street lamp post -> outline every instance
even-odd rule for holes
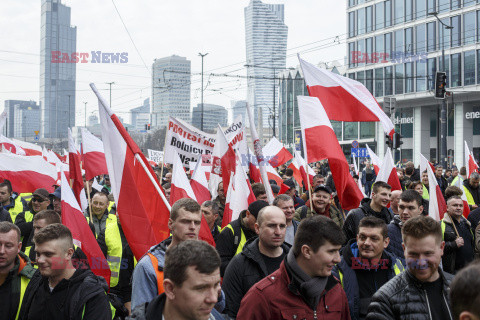
[[[204,115],[204,57],[209,54],[207,53],[203,54],[201,53],[197,54],[200,56],[202,60],[201,75],[201,126],[200,130],[203,131]]]
[[[110,93],[109,91],[110,97],[110,103],[109,101],[110,105],[110,108],[112,108],[111,101],[111,95],[112,85],[116,83],[114,82],[108,82],[105,84],[108,84],[110,88],[109,89]]]
[[[85,129],[87,126],[87,102],[84,102],[85,108]]]
[[[439,162],[446,170],[447,166],[447,114],[446,97],[443,97],[440,115],[440,145]],[[444,28],[442,28],[441,42],[442,52],[442,68],[444,73],[446,69],[445,64],[445,48],[444,29],[450,30],[454,27],[444,24],[438,17],[438,12],[432,12],[428,14],[435,17],[440,23]]]

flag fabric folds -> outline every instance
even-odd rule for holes
[[[69,184],[71,187],[77,201],[81,206],[84,211],[86,208],[86,204],[82,203],[82,199],[81,195],[84,190],[84,186],[82,174],[81,169],[81,163],[80,154],[78,153],[78,149],[72,135],[70,128],[68,128],[68,144],[69,150],[68,154],[69,172]]]
[[[420,172],[427,170],[429,185],[429,216],[438,221],[442,220],[447,209],[446,203],[436,179],[434,172],[431,167],[428,160],[421,154]]]
[[[401,184],[399,180],[395,165],[394,164],[390,148],[388,148],[386,153],[382,164],[376,178],[376,181],[382,181],[388,183],[392,187],[391,191],[398,190],[402,190]]]
[[[378,173],[380,169],[382,163],[379,158],[367,144],[366,146],[367,150],[369,154],[371,163],[372,164],[376,175],[378,175]]]
[[[472,173],[477,171],[478,173],[478,169],[479,167],[474,158],[468,147],[466,140],[465,142],[465,165],[467,172],[467,178],[470,178],[470,176]]]
[[[90,180],[95,177],[99,175],[108,174],[108,171],[106,162],[103,142],[98,138],[96,137],[86,129],[82,127],[81,131],[82,137],[82,144],[83,164],[85,172],[85,176],[86,180]]]
[[[263,148],[263,153],[265,157],[267,157],[268,161],[272,167],[276,168],[292,159],[293,157],[292,155],[276,137],[272,137],[272,138]]]

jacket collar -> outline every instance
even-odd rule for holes
[[[443,220],[444,222],[449,224],[453,224],[453,220],[451,216],[447,213],[445,213]],[[470,228],[471,226],[471,225],[470,221],[469,221],[462,216],[461,215],[461,219],[460,223],[461,222],[463,221],[467,223]]]

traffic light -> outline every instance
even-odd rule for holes
[[[151,124],[145,124],[145,130],[150,130],[151,128]]]
[[[395,132],[393,135],[393,149],[399,149],[400,147],[403,143],[402,138],[404,137],[399,133]]]
[[[393,149],[393,142],[389,135],[386,135],[386,144],[388,147]]]
[[[444,72],[436,72],[435,85],[435,98],[439,99],[443,99],[445,98],[446,88],[446,73]]]

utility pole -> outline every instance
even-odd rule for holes
[[[201,75],[201,126],[200,130],[203,131],[204,115],[204,57],[209,54],[207,53],[203,54],[201,53],[197,54],[200,56],[202,60]]]
[[[110,88],[109,90],[110,92],[110,103],[109,101],[110,105],[110,109],[112,107],[111,103],[111,99],[112,95],[111,97],[112,84],[115,84],[115,82],[108,82],[105,84],[108,84]]]
[[[85,106],[85,129],[87,126],[87,102],[83,102]]]
[[[440,145],[439,162],[445,170],[447,167],[447,115],[446,96],[442,101],[440,116]],[[434,16],[443,27],[442,30],[441,40],[442,42],[442,70],[444,73],[446,68],[445,65],[445,52],[444,48],[445,46],[444,33],[444,29],[450,30],[454,27],[444,24],[438,17],[438,12],[432,12],[428,14]]]

